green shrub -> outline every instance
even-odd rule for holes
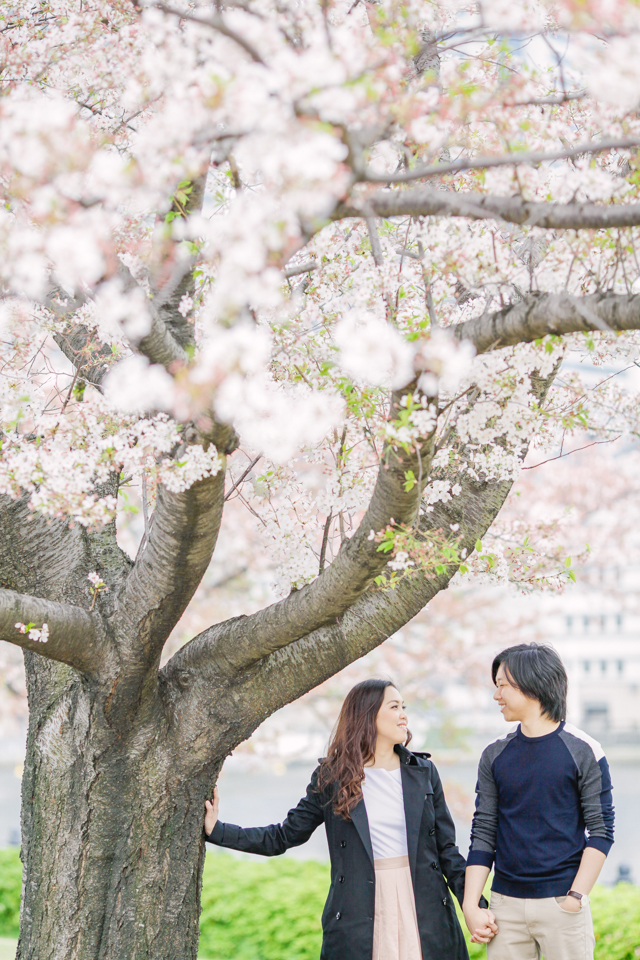
[[[625,884],[620,884],[613,888],[596,887],[590,897],[593,911],[596,940],[596,949],[595,953],[597,960],[638,960],[640,956],[640,887]]]
[[[296,861],[284,857],[261,863],[242,861],[223,853],[207,854],[203,880],[200,955],[215,960],[318,960],[321,940],[321,915],[330,882],[330,873],[328,865],[312,861]]]
[[[18,937],[19,931],[19,920],[22,874],[22,867],[17,849],[0,850],[0,937]]]
[[[320,919],[329,884],[328,864],[280,858],[258,862],[240,860],[224,853],[208,853],[205,864],[202,899],[200,956],[216,960],[318,960],[321,940]],[[640,887],[622,884],[614,888],[596,887],[591,897],[596,938],[596,960],[640,960]],[[22,869],[17,850],[0,850],[0,937],[17,937]],[[464,927],[471,960],[485,960],[485,946],[468,943],[468,934]]]

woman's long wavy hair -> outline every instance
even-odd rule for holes
[[[335,784],[337,788],[333,801],[333,807],[335,814],[351,820],[350,813],[362,797],[362,782],[365,776],[364,765],[374,758],[377,735],[376,719],[383,702],[386,688],[394,685],[390,680],[370,679],[357,684],[347,694],[331,737],[326,758],[322,760],[318,775],[318,789],[323,790]],[[405,745],[411,741],[411,734],[408,730]]]

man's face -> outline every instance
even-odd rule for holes
[[[533,709],[539,712],[540,706],[538,701],[525,696],[509,679],[501,663],[496,676],[496,691],[493,698],[499,703],[504,720],[508,722],[521,721],[529,717]]]

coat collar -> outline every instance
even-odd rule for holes
[[[394,751],[400,758],[402,765],[418,766],[418,757],[427,759],[431,757],[431,753],[419,752],[414,753],[401,744],[396,744],[394,747]]]

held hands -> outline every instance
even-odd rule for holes
[[[205,802],[205,806],[206,810],[204,822],[204,829],[207,836],[211,834],[218,819],[219,797],[218,787],[216,786],[213,793],[213,801],[207,800]]]
[[[471,942],[478,943],[488,943],[496,934],[498,930],[494,915],[490,909],[464,904],[463,909],[466,924],[471,934]]]

